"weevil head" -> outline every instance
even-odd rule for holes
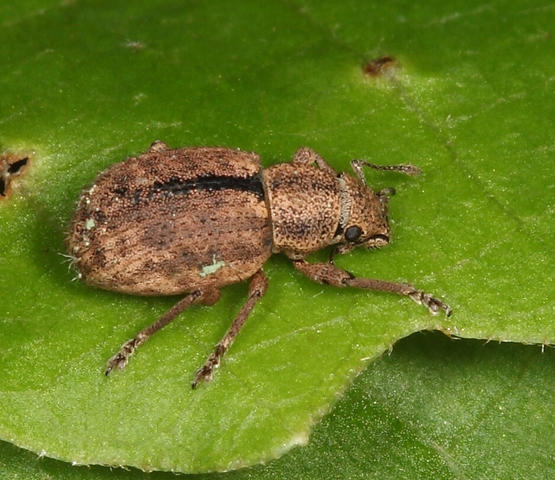
[[[345,253],[360,245],[367,248],[378,248],[389,244],[390,230],[387,214],[388,197],[394,194],[394,190],[390,188],[375,192],[371,188],[352,176],[343,173],[339,178],[341,190],[341,212],[339,225],[334,242],[338,244],[337,253]]]

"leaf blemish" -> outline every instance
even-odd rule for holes
[[[0,154],[0,198],[7,198],[10,192],[10,188],[13,178],[21,175],[26,170],[31,158],[27,155],[17,155],[10,153]]]
[[[369,62],[363,67],[363,71],[365,75],[373,77],[381,76],[387,73],[388,74],[393,73],[393,70],[399,66],[398,61],[394,57],[390,56],[383,56]]]

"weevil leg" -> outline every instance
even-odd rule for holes
[[[187,295],[179,301],[168,311],[152,324],[139,332],[131,339],[124,343],[118,352],[108,360],[105,370],[105,375],[108,375],[112,370],[116,368],[120,370],[126,366],[129,358],[140,345],[141,345],[155,333],[173,321],[182,312],[193,304],[197,304],[212,305],[219,299],[219,290],[197,290]]]
[[[148,150],[148,153],[159,152],[166,151],[164,150],[169,150],[169,146],[164,142],[160,140],[155,140],[150,146]]]
[[[311,264],[304,260],[294,260],[293,264],[295,268],[311,279],[319,283],[332,285],[340,287],[351,287],[388,292],[400,295],[407,296],[417,303],[424,305],[433,315],[438,315],[442,309],[448,317],[451,313],[451,308],[444,302],[421,290],[419,290],[408,284],[399,283],[367,278],[357,277],[346,271],[330,263],[319,263]]]
[[[337,173],[318,153],[311,149],[307,147],[300,147],[295,153],[291,163],[295,164],[310,165],[316,164],[320,169],[325,170],[331,172],[336,177]]]
[[[213,352],[208,358],[204,365],[196,372],[194,381],[192,383],[192,388],[195,389],[200,381],[210,381],[214,370],[218,367],[223,356],[229,348],[237,335],[245,323],[249,315],[256,304],[264,295],[268,286],[268,281],[262,270],[258,270],[251,278],[249,285],[248,298],[235,318],[224,336],[216,346]]]

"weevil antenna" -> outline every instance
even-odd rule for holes
[[[377,165],[360,159],[356,159],[351,161],[351,166],[356,175],[361,181],[366,186],[366,182],[362,168],[364,166],[369,167],[376,170],[389,171],[396,171],[404,173],[410,176],[414,176],[418,175],[422,173],[421,169],[413,165],[408,164],[404,165]]]

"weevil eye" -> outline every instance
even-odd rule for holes
[[[362,233],[362,229],[359,227],[355,225],[356,226],[351,226],[346,229],[345,234],[345,239],[349,242],[355,242],[358,240]]]

